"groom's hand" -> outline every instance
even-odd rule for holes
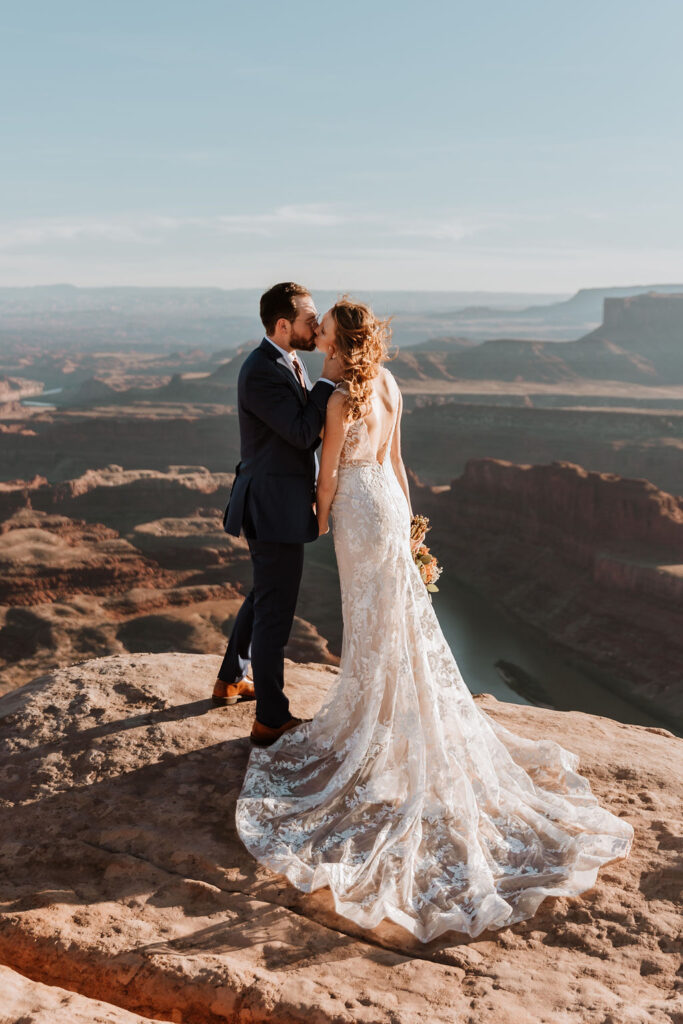
[[[336,383],[342,380],[343,373],[339,358],[328,354],[325,358],[321,374],[321,376],[326,378]]]

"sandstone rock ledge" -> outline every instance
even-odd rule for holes
[[[152,1020],[98,1000],[88,998],[61,988],[33,981],[6,967],[0,966],[0,1023],[5,1024],[54,1024],[68,1021],[68,1024],[153,1024]],[[154,1024],[169,1024],[156,1019]]]
[[[435,1024],[667,1024],[683,1020],[683,1007],[675,1001],[677,864],[683,845],[675,817],[682,803],[678,779],[683,743],[664,730],[622,725],[607,719],[500,703],[487,695],[477,700],[488,713],[521,734],[552,737],[576,752],[599,800],[636,826],[632,856],[602,868],[595,888],[577,899],[547,899],[533,920],[473,940],[451,933],[424,947],[397,927],[385,925],[367,934],[334,913],[326,890],[307,896],[255,863],[237,840],[233,813],[248,755],[253,704],[214,709],[207,698],[220,659],[209,656],[162,654],[111,657],[90,661],[37,679],[0,700],[0,943],[2,1024],[161,1020],[194,1024],[299,1024]],[[289,664],[287,685],[295,712],[313,714],[337,670],[328,666]]]

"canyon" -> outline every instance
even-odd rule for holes
[[[250,582],[250,561],[246,541],[225,535],[220,522],[233,477],[226,474],[211,474],[201,467],[172,467],[168,472],[130,471],[114,466],[54,485],[39,477],[31,482],[0,482],[0,692],[6,692],[45,670],[98,655],[144,650],[224,651],[231,625]],[[325,639],[306,618],[297,617],[287,651],[291,658],[336,664]],[[325,608],[325,600],[315,596],[323,587],[319,573],[313,571],[303,588],[301,608],[306,615],[314,605]]]
[[[406,396],[402,438],[405,462],[416,477],[414,501],[433,517],[431,537],[448,571],[551,639],[563,656],[579,659],[602,681],[675,728],[680,728],[680,569],[683,559],[675,529],[668,549],[655,532],[676,521],[676,496],[683,495],[683,384],[677,384],[683,326],[682,288],[671,287],[583,290],[568,300],[510,308],[478,305],[472,295],[453,307],[449,296],[404,296],[396,323],[422,323],[422,343],[402,342],[390,365]],[[186,321],[214,337],[222,316],[247,317],[251,294],[228,296],[219,290],[56,289],[28,294],[0,293],[9,331],[0,361],[5,387],[0,400],[0,653],[4,691],[72,659],[145,650],[220,653],[250,576],[247,547],[222,533],[220,522],[240,450],[235,408],[237,375],[250,343],[190,347],[179,333]],[[341,621],[332,544],[326,539],[310,547],[290,656],[334,663],[340,651]],[[448,333],[459,316],[464,323],[553,324],[575,332],[573,341],[514,336]],[[147,319],[151,333],[142,344],[113,330],[127,311],[138,325]],[[594,534],[603,501],[611,524],[605,536]],[[30,404],[42,383],[51,407]],[[58,340],[74,314],[74,333],[68,345]],[[162,339],[162,327],[174,315],[179,329]],[[632,535],[621,509],[629,508],[639,529]],[[661,518],[647,518],[644,510],[659,503]],[[314,377],[320,357],[306,357]],[[585,508],[583,520],[571,518],[577,507]]]
[[[424,389],[439,381],[403,382],[405,408],[402,436],[406,463],[429,483],[445,483],[461,472],[469,458],[492,457],[517,462],[571,461],[592,470],[649,479],[662,490],[683,494],[683,408],[677,409],[673,398],[658,397],[659,409],[653,397],[642,399],[645,408],[639,409],[633,396],[619,399],[617,406],[590,407],[586,397],[557,397],[559,407],[540,405],[554,396],[529,394],[527,384],[515,395],[432,393]],[[231,471],[239,459],[239,433],[236,412],[224,393],[222,403],[151,399],[152,391],[135,402],[117,404],[110,399],[87,408],[61,409],[27,408],[11,402],[0,406],[0,480],[31,479],[38,474],[52,481],[66,480],[113,463],[130,470],[147,469],[165,471],[169,464],[204,466],[212,472]],[[230,363],[221,373],[235,375]]]
[[[413,478],[413,504],[433,520],[430,541],[446,569],[553,640],[567,655],[589,666],[598,681],[676,730],[683,726],[680,667],[683,656],[683,501],[649,483],[590,472],[567,463],[524,467],[489,459],[469,460],[464,473],[448,486],[430,487]],[[220,524],[233,476],[181,465],[166,472],[109,467],[53,484],[41,479],[0,483],[0,652],[3,690],[14,688],[38,673],[85,657],[134,651],[222,652],[237,610],[251,578],[246,541],[225,535]],[[307,561],[289,657],[335,664],[341,647],[341,616],[333,547],[328,537],[307,548]]]
[[[683,729],[683,697],[680,672],[683,661],[683,499],[661,491],[649,482],[590,472],[569,463],[527,466],[486,459],[469,461],[463,474],[446,487],[429,488],[414,481],[414,506],[431,517],[433,528],[428,538],[447,571],[451,571],[520,619],[552,638],[567,654],[588,663],[602,683],[660,716],[675,728]]]

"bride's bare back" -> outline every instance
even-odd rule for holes
[[[382,369],[373,384],[373,390],[371,398],[371,408],[367,415],[363,418],[365,423],[371,448],[378,462],[383,463],[386,456],[398,415],[399,407],[399,397],[392,378],[387,370]]]
[[[400,392],[391,374],[385,369],[381,369],[378,377],[374,379],[372,392],[369,402],[369,409],[365,416],[348,424],[346,437],[341,457],[341,463],[375,461],[382,465],[387,454],[399,418],[401,406]]]

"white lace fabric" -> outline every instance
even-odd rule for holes
[[[599,866],[629,853],[634,828],[598,804],[587,780],[577,773],[578,757],[553,741],[522,739],[494,721],[476,706],[445,640],[409,547],[409,509],[387,454],[382,463],[373,451],[363,419],[349,428],[339,468],[339,484],[332,508],[335,547],[341,586],[344,630],[339,674],[314,720],[284,734],[271,748],[253,749],[235,814],[241,841],[257,860],[308,893],[329,885],[337,912],[369,930],[386,917],[426,942],[451,929],[471,936],[530,918],[546,896],[574,896],[593,886]]]

